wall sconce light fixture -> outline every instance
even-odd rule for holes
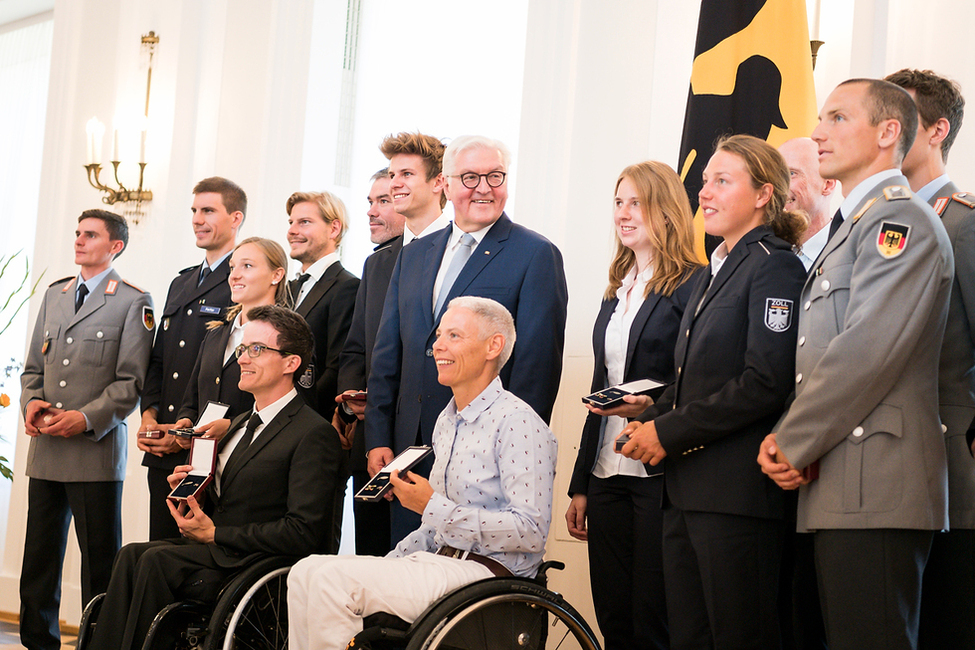
[[[87,172],[88,180],[91,185],[106,194],[102,199],[105,204],[112,205],[120,202],[126,204],[123,211],[137,223],[145,214],[142,203],[152,202],[152,191],[144,188],[144,176],[146,164],[146,129],[148,117],[153,55],[160,38],[153,31],[141,37],[142,48],[148,51],[148,68],[144,120],[141,125],[140,132],[139,174],[138,187],[133,189],[126,188],[119,178],[119,167],[121,163],[119,149],[119,129],[117,124],[113,131],[113,157],[111,161],[116,188],[110,187],[102,182],[99,177],[101,169],[101,152],[105,128],[104,124],[94,116],[86,125],[87,162],[84,166]]]

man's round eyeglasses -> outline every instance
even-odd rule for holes
[[[256,358],[262,354],[264,350],[268,350],[276,352],[284,356],[287,356],[293,353],[273,348],[264,344],[255,343],[248,345],[240,344],[235,349],[235,355],[238,359],[244,352],[246,350],[249,357]]]
[[[471,172],[458,175],[452,175],[449,177],[460,178],[463,185],[469,189],[475,189],[480,183],[481,178],[485,179],[489,187],[496,188],[504,184],[506,177],[506,172],[495,171],[485,174],[478,174]]]

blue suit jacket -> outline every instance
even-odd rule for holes
[[[512,356],[500,374],[506,388],[528,403],[546,422],[550,420],[560,381],[567,299],[567,289],[561,254],[553,244],[540,235],[515,223],[503,213],[484,237],[449,291],[447,302],[460,294],[492,298],[505,306],[515,318],[517,340]],[[433,310],[433,287],[452,229],[448,228],[404,246],[399,257],[388,290],[372,360],[366,416],[366,448],[389,447],[398,452],[417,441],[418,432],[424,444],[430,444],[435,421],[452,396],[449,389],[439,384],[432,350],[436,328]]]

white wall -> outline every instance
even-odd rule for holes
[[[149,183],[156,196],[147,222],[135,230],[132,243],[117,265],[123,275],[150,290],[160,302],[175,271],[196,262],[199,254],[190,242],[187,209],[193,182],[213,173],[236,179],[249,192],[250,208],[244,234],[270,234],[283,240],[282,202],[296,187],[333,183],[335,123],[328,93],[335,89],[333,37],[344,32],[344,3],[339,0],[172,0],[58,0],[35,258],[52,279],[73,273],[69,237],[76,215],[99,200],[82,175],[84,122],[94,114],[108,120],[117,109],[137,103],[145,88],[139,61],[138,35],[153,29],[162,36],[154,70]],[[457,122],[425,121],[416,96],[397,104],[397,86],[441,81],[438,59],[469,57],[480,66],[492,53],[520,48],[519,43],[489,41],[491,22],[453,25],[477,47],[422,48],[428,61],[362,59],[361,79],[377,79],[384,63],[392,70],[386,87],[373,80],[359,86],[359,101],[380,102],[385,92],[393,97],[382,109],[392,118],[388,125],[356,123],[352,188],[347,188],[353,220],[361,213],[364,181],[382,162],[374,147],[386,132],[422,128],[439,135],[496,130],[483,109],[498,99],[520,105],[514,184],[519,191],[513,217],[551,238],[564,252],[570,292],[565,371],[553,423],[561,448],[550,556],[567,562],[569,568],[551,582],[592,621],[584,544],[568,540],[562,516],[567,504],[565,490],[585,412],[577,401],[587,390],[591,375],[590,332],[604,285],[611,244],[610,210],[613,184],[623,166],[651,156],[673,164],[677,158],[699,3],[646,0],[530,0],[503,5],[514,16],[527,5],[523,86],[492,96],[478,91],[507,86],[481,69],[467,80],[477,91],[464,98],[441,91],[438,101],[458,103]],[[837,82],[854,75],[880,76],[903,66],[931,67],[975,90],[975,71],[965,50],[974,10],[965,0],[823,0],[822,48],[815,76],[820,102]],[[22,453],[18,455],[0,583],[0,610],[15,611],[26,501]],[[125,492],[125,540],[144,538],[144,476],[133,452]],[[393,2],[364,1],[362,46],[371,52],[373,40],[401,37],[389,23],[400,9]],[[963,187],[975,188],[974,125],[962,131],[950,162],[955,180]],[[67,561],[63,618],[74,622],[79,610],[76,552]],[[409,3],[414,11],[448,11],[446,3]],[[404,33],[404,43],[438,36]],[[460,119],[467,104],[477,119]]]

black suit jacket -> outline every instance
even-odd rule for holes
[[[337,435],[332,427],[297,396],[280,411],[221,479],[219,498],[213,485],[208,489],[206,510],[215,525],[215,544],[209,545],[215,562],[223,567],[240,565],[248,555],[263,554],[302,556],[323,552],[331,525],[334,496],[338,488],[337,471],[341,449]],[[239,415],[231,425],[230,432],[245,424],[250,415],[248,411]]]
[[[208,401],[222,402],[230,406],[225,417],[231,419],[251,409],[253,405],[253,395],[239,389],[240,369],[235,356],[231,355],[228,361],[224,362],[224,354],[231,332],[231,323],[225,322],[222,326],[208,331],[200,348],[183,400],[183,405],[179,412],[179,418],[188,418],[195,423]]]
[[[359,280],[345,269],[338,261],[327,268],[302,302],[294,310],[305,319],[312,331],[315,341],[314,357],[305,374],[299,382],[298,389],[307,403],[329,421],[334,411],[340,357],[352,320]]]
[[[171,282],[163,312],[157,315],[158,326],[141,398],[142,411],[153,406],[157,408],[157,421],[162,424],[174,423],[177,419],[209,321],[222,319],[231,301],[228,279],[229,273],[229,257],[215,268],[198,287],[197,283],[202,264],[185,269]],[[146,452],[142,462],[143,466],[171,469],[185,460],[185,451],[159,457]]]
[[[760,226],[739,239],[711,283],[710,270],[699,278],[683,318],[675,352],[677,379],[639,419],[654,420],[661,444],[666,451],[665,500],[680,509],[778,519],[785,515],[784,492],[760,472],[756,459],[761,441],[774,427],[795,384],[795,355],[800,294],[805,278],[805,268],[786,242],[776,237],[768,226]]]
[[[706,272],[702,268],[689,275],[670,297],[652,292],[643,302],[630,327],[624,371],[624,382],[649,378],[668,384],[675,380],[674,350],[682,318],[696,282]],[[569,495],[588,493],[589,480],[602,444],[602,416],[590,412],[584,426],[580,445],[569,487]],[[605,353],[606,329],[619,301],[614,297],[603,301],[593,329],[593,347],[595,362],[591,393],[608,387]]]
[[[349,390],[367,390],[368,375],[386,294],[397,258],[403,246],[403,236],[401,235],[378,246],[365,262],[355,301],[355,307],[347,339],[340,357],[337,394]],[[356,471],[366,471],[366,453],[363,422],[358,420],[351,453],[351,470]]]

